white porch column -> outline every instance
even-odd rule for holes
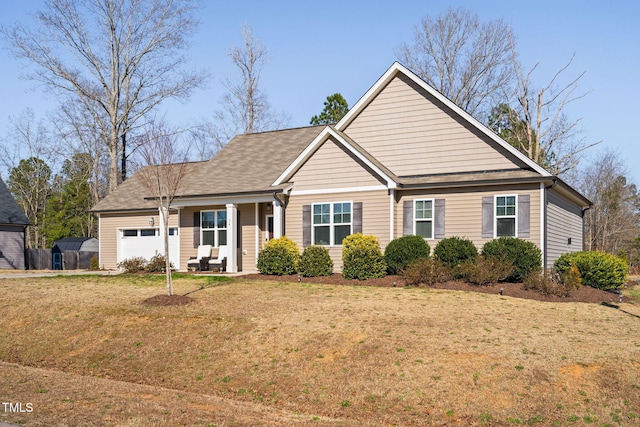
[[[273,201],[273,210],[274,232],[274,238],[278,238],[283,236],[284,214],[284,209],[282,205],[279,200],[277,201]]]
[[[237,239],[238,232],[237,215],[237,206],[234,204],[226,204],[227,220],[227,262],[226,271],[230,273],[238,272],[237,259],[238,242]]]

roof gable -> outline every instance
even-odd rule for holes
[[[551,174],[531,160],[433,88],[407,68],[395,62],[383,75],[336,125],[336,129],[348,134],[397,174],[404,175],[411,169],[408,165],[401,167],[405,161],[412,159],[412,142],[418,141],[420,145],[413,148],[424,154],[423,150],[429,148],[429,144],[425,144],[425,138],[432,138],[433,146],[433,153],[425,153],[434,156],[440,166],[451,170],[451,166],[457,164],[457,160],[451,160],[449,165],[443,165],[442,160],[452,153],[447,140],[461,142],[460,152],[464,152],[466,157],[460,160],[469,162],[474,167],[483,168],[483,164],[478,162],[479,157],[485,160],[489,168],[498,169],[513,167],[522,167],[533,170],[543,176],[551,176]],[[393,141],[394,132],[402,132],[404,140]],[[365,127],[374,139],[370,144],[365,138]],[[394,154],[384,154],[384,148],[375,146],[386,144],[386,150],[395,150]],[[449,122],[456,121],[455,127],[446,122],[445,114]],[[416,124],[424,126],[422,130],[413,128]],[[459,172],[472,171],[461,166]],[[383,102],[379,102],[383,96],[388,98]],[[387,93],[404,90],[404,93]],[[388,146],[400,142],[398,146]],[[424,98],[422,104],[418,97]],[[425,126],[428,131],[425,137]],[[413,90],[405,90],[408,86]],[[394,155],[398,158],[393,162]],[[427,173],[423,171],[414,173]]]
[[[363,167],[368,169],[373,176],[390,188],[395,188],[398,180],[388,169],[363,149],[346,135],[328,126],[315,138],[277,178],[272,185],[280,185],[290,180],[307,161],[326,143],[330,140],[341,148]]]

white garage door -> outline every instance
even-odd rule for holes
[[[157,254],[164,254],[164,244],[158,228],[148,228],[136,229],[132,228],[130,229],[122,229],[118,230],[119,235],[118,242],[118,249],[117,262],[134,257],[142,257],[148,260]],[[175,268],[179,270],[179,243],[178,228],[173,227],[169,229],[169,257]]]

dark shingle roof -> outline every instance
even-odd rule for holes
[[[28,225],[29,221],[2,179],[0,179],[0,224],[24,225]]]

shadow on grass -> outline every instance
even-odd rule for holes
[[[197,292],[212,288],[229,284],[235,280],[229,277],[223,276],[202,276],[192,275],[181,273],[177,273],[172,276],[175,278],[190,278],[205,279],[207,283],[201,284],[199,288],[186,293],[182,296],[187,296]]]

